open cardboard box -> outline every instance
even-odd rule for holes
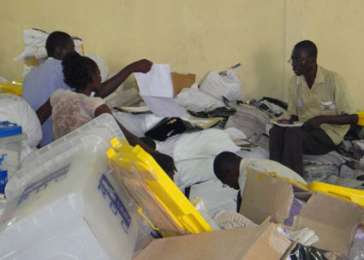
[[[304,200],[305,204],[300,211],[298,215],[294,217],[293,228],[301,229],[307,227],[315,231],[319,237],[319,241],[312,246],[332,252],[338,255],[343,256],[347,255],[357,228],[361,222],[364,211],[361,207],[347,200],[320,193],[313,193],[306,190],[296,191],[300,188],[283,179],[255,171],[254,169],[248,169],[247,176],[247,180],[240,209],[240,213],[247,217],[258,224],[270,216],[275,223],[283,223],[289,216],[290,211],[294,198]]]
[[[196,79],[196,75],[194,74],[183,74],[175,72],[172,72],[171,75],[174,90],[174,94],[175,96],[179,94],[183,88],[189,88],[195,83]]]
[[[227,260],[239,260],[243,259],[248,260],[271,259],[269,260],[281,259],[292,246],[292,242],[282,235],[277,230],[277,225],[266,221],[258,227],[201,233],[196,235],[187,235],[154,240],[142,251],[133,260],[187,260],[202,260],[200,259],[218,260],[222,259]]]

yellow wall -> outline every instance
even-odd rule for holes
[[[46,30],[63,30],[80,37],[84,39],[87,52],[97,54],[105,59],[111,70],[115,70],[138,58],[146,57],[158,63],[170,63],[173,69],[180,72],[195,72],[200,77],[209,70],[232,65],[241,62],[242,66],[240,75],[248,89],[245,93],[259,92],[279,96],[282,90],[281,85],[282,81],[284,46],[282,42],[284,35],[284,0],[267,1],[263,0],[231,0],[227,1],[205,0],[106,0],[102,1],[88,0],[64,0],[60,1],[46,0],[8,0],[0,7],[0,27],[2,42],[0,49],[0,75],[14,79],[21,75],[22,66],[13,62],[13,58],[23,49],[22,32],[24,28],[37,27]]]
[[[13,79],[21,77],[22,65],[14,62],[13,58],[23,49],[22,32],[24,28],[37,27],[48,31],[63,30],[84,39],[87,52],[97,54],[105,59],[111,71],[115,71],[135,59],[146,57],[158,63],[170,63],[174,70],[181,72],[195,72],[200,78],[206,71],[242,62],[240,75],[245,85],[244,93],[250,96],[269,95],[283,98],[285,91],[284,85],[292,73],[287,61],[294,43],[303,39],[311,39],[316,42],[319,48],[319,63],[328,68],[336,71],[344,76],[353,95],[356,105],[360,105],[363,89],[361,85],[361,77],[364,60],[364,24],[362,20],[364,13],[364,2],[360,0],[343,1],[339,0],[233,0],[226,1],[206,0],[106,0],[102,1],[70,0],[55,1],[49,0],[9,0],[3,2],[0,11],[0,29],[2,41],[0,49],[0,75]]]

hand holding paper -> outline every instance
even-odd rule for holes
[[[153,64],[152,62],[146,59],[143,59],[132,63],[128,65],[128,69],[132,72],[137,73],[145,73],[149,72]]]

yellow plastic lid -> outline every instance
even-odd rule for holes
[[[16,82],[12,82],[10,83],[0,83],[0,93],[6,93],[13,94],[19,96],[21,96],[23,93],[23,88],[22,83]]]
[[[143,150],[140,146],[132,147],[128,143],[117,138],[112,138],[111,143],[112,147],[108,149],[107,155],[115,177],[120,184],[127,189],[131,196],[135,201],[139,208],[138,212],[142,214],[150,222],[152,227],[162,233],[163,236],[169,236],[192,233],[193,234],[204,232],[212,231],[211,227],[196,208],[190,202],[175,184],[156,162],[152,156]]]
[[[357,113],[359,118],[358,121],[358,123],[357,124],[361,126],[364,126],[364,112],[360,112],[358,113]]]
[[[319,182],[312,182],[309,186],[310,190],[311,190],[315,192],[319,192],[329,194],[346,199],[362,207],[364,207],[364,190],[349,188],[337,185],[330,184]]]

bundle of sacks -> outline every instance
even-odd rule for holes
[[[21,156],[23,158],[29,154],[32,150],[36,148],[40,141],[42,137],[42,132],[40,123],[38,117],[34,111],[26,101],[22,98],[14,95],[8,94],[0,94],[0,104],[1,102],[0,111],[0,121],[8,121],[17,124],[21,126],[26,138],[23,144]]]

